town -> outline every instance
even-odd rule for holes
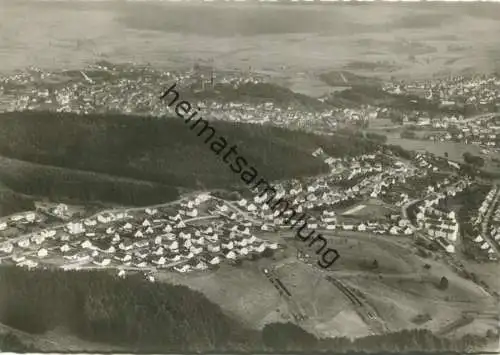
[[[115,67],[102,63],[86,70],[48,73],[37,70],[2,79],[1,89],[6,100],[2,108],[7,111],[52,111],[85,114],[118,112],[164,119],[171,113],[160,97],[159,87],[173,80],[182,84],[186,97],[202,109],[206,119],[275,126],[314,133],[325,138],[344,132],[346,136],[370,140],[371,153],[330,153],[319,145],[307,151],[308,157],[325,167],[325,173],[270,181],[277,195],[257,194],[248,189],[210,188],[183,189],[178,198],[154,205],[132,206],[120,204],[107,208],[47,199],[36,201],[36,209],[0,216],[0,265],[22,270],[100,271],[124,281],[138,277],[148,285],[170,283],[186,285],[204,293],[224,309],[251,323],[257,315],[230,301],[217,301],[226,286],[235,294],[249,289],[226,280],[244,279],[275,295],[286,307],[275,307],[273,301],[265,304],[278,320],[290,321],[322,336],[332,336],[330,330],[315,325],[327,322],[344,308],[351,309],[359,323],[337,334],[357,334],[361,326],[365,335],[382,334],[390,330],[424,326],[444,336],[467,327],[480,336],[499,319],[491,309],[500,296],[484,270],[497,267],[500,250],[500,189],[489,163],[490,176],[484,172],[484,159],[467,151],[468,147],[477,145],[493,158],[497,146],[499,87],[497,77],[464,79],[422,84],[388,83],[380,92],[390,95],[391,100],[427,100],[429,110],[381,105],[349,103],[349,107],[334,106],[336,96],[318,99],[287,96],[281,100],[245,98],[240,101],[226,98],[232,90],[251,91],[254,84],[277,90],[266,76],[226,74],[204,76],[194,70],[188,73],[159,72],[147,67],[128,66]],[[314,241],[302,243],[290,228],[296,221],[291,210],[309,215],[305,231],[317,231],[339,251],[340,258],[328,268],[319,268]],[[437,301],[431,304],[460,304],[462,308],[453,316],[446,310],[399,312],[396,319],[385,300],[399,297],[405,308],[420,302],[420,291]],[[318,311],[305,293],[315,293],[312,281],[320,285],[323,281],[348,303],[336,303],[335,309]],[[463,145],[464,155],[449,149],[435,150],[428,144],[431,140],[438,145],[448,141]],[[469,113],[459,114],[456,107],[466,95],[477,96]],[[273,209],[270,199],[290,201],[289,209]],[[413,149],[406,142],[424,142],[424,149]],[[457,294],[445,293],[449,286],[461,288]],[[417,86],[422,93],[412,91]]]

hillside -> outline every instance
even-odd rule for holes
[[[211,99],[221,100],[225,102],[247,102],[258,103],[273,102],[276,106],[285,107],[293,106],[311,110],[328,108],[328,105],[316,99],[306,95],[294,92],[287,88],[271,83],[254,83],[250,82],[248,83],[240,84],[235,87],[231,84],[227,84],[219,83],[215,85],[214,90],[210,90],[198,92],[193,91],[189,94],[194,100]]]
[[[340,107],[359,107],[364,105],[368,105],[386,107],[390,107],[396,110],[412,110],[425,111],[431,113],[437,113],[441,112],[438,104],[413,95],[398,95],[387,93],[377,86],[361,85],[359,86],[354,86],[349,89],[341,91],[331,95],[325,102]]]
[[[0,216],[11,214],[20,211],[34,209],[32,199],[26,196],[45,198],[55,201],[73,203],[104,202],[138,206],[162,203],[177,199],[179,195],[177,188],[159,183],[138,180],[105,174],[39,164],[0,156],[0,182],[3,183],[4,189],[0,184]]]
[[[320,74],[320,79],[329,85],[334,86],[380,86],[382,80],[375,78],[357,75],[348,71],[331,71],[324,73]],[[355,62],[350,65],[360,64],[364,62]]]
[[[43,334],[57,328],[62,329],[85,340],[145,351],[181,351],[201,349],[244,349],[257,342],[258,333],[241,327],[238,322],[224,315],[218,306],[210,302],[202,295],[185,287],[144,282],[139,276],[121,280],[102,272],[72,272],[39,270],[27,272],[20,268],[10,267],[0,267],[0,322],[10,327],[33,334]]]
[[[32,344],[41,346],[43,337],[50,338],[43,345],[42,351],[64,351],[59,343],[67,334],[77,337],[80,349],[73,347],[73,351],[85,351],[91,349],[84,344],[102,344],[101,351],[126,347],[131,352],[155,352],[266,351],[308,351],[334,349],[338,351],[377,349],[389,351],[417,350],[461,350],[468,346],[483,346],[486,339],[479,337],[465,337],[454,340],[440,338],[425,330],[409,330],[351,340],[345,337],[333,338],[318,338],[291,323],[269,323],[259,331],[245,327],[236,319],[227,315],[217,304],[211,302],[201,293],[184,286],[176,286],[165,283],[148,283],[137,275],[121,279],[100,271],[78,271],[44,270],[26,271],[21,268],[0,266],[0,330],[2,323],[18,335],[22,334],[21,338],[10,333],[0,334],[0,349],[22,351]],[[28,334],[39,341],[30,341]]]
[[[0,217],[5,215],[9,215],[17,212],[34,209],[33,201],[28,197],[18,193],[9,188],[1,183],[2,179],[0,178]],[[0,175],[2,174],[3,168],[0,171]]]
[[[121,204],[136,205],[153,204],[177,198],[177,188],[198,189],[221,187],[242,184],[239,176],[231,171],[221,158],[212,152],[209,146],[180,120],[172,118],[150,118],[122,115],[84,115],[44,112],[15,112],[0,114],[0,181],[14,191],[32,195],[88,201],[115,202]],[[314,175],[326,172],[329,167],[320,160],[310,154],[320,146],[332,156],[353,155],[371,152],[380,146],[375,142],[358,136],[322,136],[268,126],[219,122],[211,123],[219,136],[225,137],[230,145],[236,144],[238,153],[254,166],[261,177],[272,180]]]

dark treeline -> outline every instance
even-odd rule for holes
[[[451,340],[437,337],[427,330],[407,330],[399,332],[353,339],[342,337],[338,338],[318,339],[292,323],[274,323],[266,325],[262,331],[251,330],[225,315],[219,307],[207,300],[205,296],[184,286],[175,286],[163,283],[151,283],[138,276],[132,276],[122,279],[101,271],[67,272],[59,270],[42,270],[28,271],[20,268],[0,266],[0,323],[33,334],[41,334],[54,329],[63,329],[84,340],[99,342],[137,352],[224,351],[355,351],[450,350],[464,350],[467,346],[478,347],[484,345],[485,339],[472,336]],[[11,347],[22,346],[10,336],[6,339],[0,337],[0,343]]]
[[[482,157],[474,155],[468,152],[466,152],[462,154],[465,163],[468,164],[478,167],[483,167],[485,163],[484,159]]]
[[[214,154],[204,142],[204,138],[200,137],[179,119],[167,118],[148,118],[115,114],[79,116],[75,114],[41,112],[1,114],[0,125],[0,155],[38,163],[97,172],[155,182],[173,186],[225,186],[229,183],[238,181],[234,174],[222,161],[221,157]],[[219,136],[225,137],[230,145],[236,144],[241,155],[263,175],[272,180],[294,176],[311,175],[326,171],[326,165],[311,156],[311,152],[319,146],[328,144],[329,138],[267,126],[219,122],[211,123]]]
[[[287,88],[271,83],[246,83],[237,85],[236,87],[231,84],[218,83],[214,86],[214,90],[207,90],[197,92],[193,90],[188,93],[188,97],[193,99],[193,102],[198,100],[211,99],[223,100],[226,102],[250,102],[254,101],[267,102],[272,101],[274,105],[284,107],[295,106],[302,107],[306,109],[326,109],[330,107],[321,101],[306,95],[294,92]]]
[[[0,333],[0,352],[16,352],[20,353],[29,352],[34,352],[38,350],[30,345],[25,344],[21,339],[11,332],[7,332],[5,333]]]
[[[333,105],[341,107],[357,107],[369,105],[391,107],[391,109],[396,110],[409,111],[414,110],[427,112],[435,114],[442,112],[438,103],[432,102],[414,95],[396,95],[383,91],[381,87],[376,85],[358,85],[346,90],[337,92],[330,96],[326,102]]]
[[[57,327],[63,327],[82,339],[122,346],[139,351],[183,351],[228,349],[237,350],[252,348],[260,338],[258,332],[245,329],[235,321],[225,316],[217,305],[211,303],[200,293],[183,286],[174,286],[162,283],[150,283],[138,276],[131,276],[122,280],[103,272],[73,272],[38,270],[31,272],[12,267],[1,267],[0,272],[0,322],[10,327],[34,334],[42,334]]]
[[[37,112],[0,113],[0,159],[7,158],[0,173],[0,181],[15,192],[68,202],[108,202],[129,205],[145,205],[166,202],[178,198],[178,188],[197,189],[238,187],[243,183],[222,160],[221,156],[215,155],[199,136],[180,120],[172,118],[149,118],[117,114],[97,115],[80,115],[69,113]],[[342,157],[373,153],[380,150],[387,137],[380,135],[343,131],[331,136],[322,136],[265,125],[239,124],[218,121],[209,123],[216,129],[217,135],[227,139],[229,147],[236,144],[239,155],[243,157],[268,181],[317,175],[328,171],[328,166],[320,159],[315,158],[310,154],[320,146],[329,156]],[[397,146],[386,147],[397,155],[407,155],[405,150]]]
[[[181,120],[170,118],[148,118],[115,114],[82,116],[68,113],[33,112],[15,112],[0,114],[0,155],[30,162],[130,178],[173,186],[201,188],[226,187],[230,184],[240,183],[238,176],[232,172],[219,156],[215,155],[201,137]],[[313,175],[326,172],[329,168],[322,161],[311,156],[314,150],[321,147],[331,155],[337,156],[362,154],[372,152],[378,148],[379,143],[362,137],[341,135],[331,136],[320,136],[303,132],[288,130],[267,125],[239,124],[218,121],[211,123],[218,135],[227,139],[229,146],[236,144],[238,153],[257,169],[260,175],[270,180]]]
[[[33,210],[35,207],[32,199],[28,197],[22,195],[8,188],[0,182],[0,216],[8,215],[23,211],[29,210]]]
[[[365,135],[367,139],[369,139],[377,142],[381,144],[385,144],[387,141],[387,136],[380,134],[369,132],[368,131]]]
[[[134,206],[157,204],[177,199],[179,194],[176,188],[162,184],[116,178],[104,175],[67,169],[55,168],[51,166],[32,164],[21,161],[14,161],[18,169],[0,169],[0,181],[10,189],[19,193],[34,196],[42,196],[54,201],[75,202],[109,202]],[[11,209],[15,207],[19,210],[33,209],[33,203],[14,194],[11,199],[17,196],[15,201],[0,199],[0,215],[2,215],[2,207]],[[19,200],[24,203],[12,204]],[[0,189],[0,198],[2,194]],[[5,211],[4,215],[9,213]]]

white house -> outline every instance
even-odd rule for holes
[[[171,251],[178,250],[179,246],[178,242],[177,241],[173,241],[168,247]]]
[[[26,221],[30,223],[34,222],[36,218],[36,214],[32,212],[30,212],[25,215],[25,217]]]
[[[216,265],[220,263],[221,261],[219,257],[217,256],[214,257],[208,262],[212,265]]]
[[[172,227],[170,224],[167,224],[163,230],[164,232],[168,233],[172,232],[173,228]]]
[[[112,239],[112,243],[118,243],[121,239],[119,234],[117,233],[115,233]]]
[[[107,249],[103,250],[103,252],[110,254],[115,253],[116,251],[115,247],[113,246],[111,246]]]
[[[133,243],[127,243],[121,242],[119,245],[119,249],[127,251],[133,249],[134,245]]]
[[[68,222],[67,228],[69,232],[69,233],[74,235],[83,233],[85,230],[82,224],[77,222],[75,223],[70,222],[69,224]]]
[[[28,238],[18,241],[18,246],[24,248],[25,248],[29,247],[30,243],[30,240]]]
[[[107,266],[111,263],[111,259],[106,258],[99,261],[94,260],[93,263],[99,266]]]
[[[165,257],[161,256],[163,257],[161,257],[157,260],[154,260],[153,263],[157,265],[164,265],[166,262],[167,261]]]
[[[399,232],[399,228],[395,226],[392,226],[389,231],[389,233],[393,235],[397,235]]]
[[[276,243],[266,243],[266,246],[271,249],[275,249],[274,250],[278,248],[278,244]]]
[[[221,248],[220,245],[208,245],[207,248],[207,250],[214,253],[219,252],[220,252]]]
[[[199,261],[194,267],[195,269],[200,270],[205,270],[209,267],[202,261]]]
[[[362,232],[366,231],[367,227],[365,224],[361,223],[362,224],[359,224],[357,228],[358,230],[358,231]]]
[[[87,226],[93,226],[97,225],[97,221],[92,219],[87,219],[89,220],[85,220],[84,223]]]
[[[182,273],[188,272],[191,268],[190,265],[186,264],[185,264],[181,266],[175,266],[174,269],[175,270]]]

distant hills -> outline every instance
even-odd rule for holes
[[[218,83],[215,85],[213,90],[209,90],[198,92],[193,92],[189,94],[194,100],[213,99],[223,102],[238,102],[261,103],[270,102],[279,107],[287,107],[292,106],[310,110],[327,109],[332,107],[319,100],[306,95],[294,92],[287,88],[271,83],[257,83],[247,82],[249,83],[238,84],[235,88],[232,84]]]
[[[369,77],[357,75],[348,71],[330,71],[319,75],[319,78],[326,83],[332,86],[351,86],[379,86],[383,83],[380,79]],[[353,65],[353,63],[350,64]]]

